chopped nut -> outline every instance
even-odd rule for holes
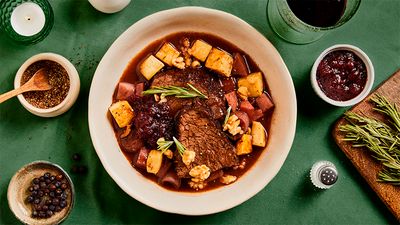
[[[173,152],[171,150],[167,149],[168,150],[165,150],[163,154],[168,158],[171,159],[173,158]]]
[[[220,177],[219,181],[222,183],[227,185],[232,183],[236,181],[237,179],[237,177],[232,175],[222,175],[224,176]]]
[[[235,115],[231,115],[228,119],[226,125],[225,123],[223,127],[223,131],[229,130],[228,131],[229,133],[233,135],[239,134],[243,134],[243,131],[240,126],[240,122],[239,118]]]
[[[185,48],[189,48],[190,46],[190,42],[188,38],[184,38],[182,42],[182,43]]]
[[[156,102],[160,101],[160,96],[157,94],[155,94],[153,95]]]
[[[198,180],[194,178],[192,178],[192,180],[188,182],[189,186],[193,189],[198,190],[200,190],[206,187],[207,186],[207,182]]]
[[[188,166],[194,161],[196,153],[195,152],[190,150],[186,150],[183,154],[182,156],[182,160],[185,165]]]
[[[131,130],[131,124],[127,125],[124,131],[120,136],[120,138],[124,138],[128,136],[130,134]]]
[[[204,165],[199,165],[194,167],[190,170],[189,175],[195,178],[202,180],[206,180],[210,175],[210,168],[203,164]]]
[[[194,68],[200,68],[201,66],[200,62],[196,60],[195,60],[191,63],[191,67]]]
[[[187,66],[191,66],[192,61],[191,57],[185,57],[185,65]]]
[[[239,96],[242,100],[247,100],[248,98],[249,92],[247,88],[247,87],[242,86],[238,88],[237,92]]]
[[[172,60],[172,65],[180,69],[184,69],[185,68],[185,64],[184,59],[183,57],[178,57]]]
[[[240,169],[244,169],[246,165],[246,159],[244,158],[240,161],[239,165],[234,166],[233,169],[235,170]]]
[[[167,98],[165,96],[161,95],[160,95],[158,100],[156,98],[155,96],[155,100],[158,101],[159,105],[160,104],[163,103],[167,102]]]

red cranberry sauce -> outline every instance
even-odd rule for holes
[[[344,50],[340,50],[334,51],[326,55],[320,63],[317,69],[317,81],[319,86],[326,96],[337,101],[347,101],[359,95],[365,87],[367,79],[367,71],[364,63],[357,55],[350,51]]]

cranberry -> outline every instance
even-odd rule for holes
[[[339,101],[344,101],[352,99],[362,92],[365,86],[367,80],[366,67],[362,60],[352,52],[344,50],[332,51],[324,57],[317,68],[317,82],[322,91],[331,99]]]

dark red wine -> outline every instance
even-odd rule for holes
[[[313,26],[320,27],[327,27],[335,25],[340,19],[345,11],[347,0],[287,0],[288,4],[290,8],[297,17],[305,23]]]

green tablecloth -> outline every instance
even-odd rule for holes
[[[355,16],[347,24],[331,32],[318,41],[307,45],[296,45],[285,42],[277,37],[271,30],[266,17],[267,0],[223,0],[219,1],[207,0],[133,0],[126,9],[118,13],[109,15],[98,12],[85,0],[50,0],[55,14],[55,24],[50,34],[44,41],[32,46],[21,46],[12,42],[0,33],[0,93],[13,89],[13,82],[16,71],[23,62],[32,55],[43,52],[53,52],[61,54],[72,61],[79,72],[82,84],[79,99],[70,111],[59,117],[47,119],[34,116],[24,109],[16,98],[0,105],[0,224],[14,224],[18,222],[8,207],[7,200],[7,187],[10,179],[21,166],[35,160],[47,160],[56,163],[69,170],[74,163],[71,157],[73,153],[80,153],[83,158],[81,163],[89,167],[88,175],[72,175],[76,190],[76,204],[65,224],[115,224],[119,223],[140,224],[176,223],[195,224],[376,224],[396,223],[395,219],[335,144],[330,134],[332,125],[346,109],[333,107],[321,101],[312,91],[309,80],[309,71],[315,59],[323,49],[338,43],[346,43],[358,46],[368,54],[374,64],[376,76],[375,87],[400,67],[400,0],[364,0]],[[187,5],[197,5],[222,10],[238,16],[253,26],[269,39],[281,54],[291,73],[296,89],[298,101],[298,120],[296,136],[290,153],[281,170],[268,186],[248,201],[228,211],[209,216],[189,217],[164,213],[148,207],[135,200],[121,190],[104,170],[91,143],[87,120],[88,95],[92,78],[98,63],[113,41],[129,26],[145,16],[161,10]],[[337,184],[329,190],[319,191],[311,187],[308,176],[311,165],[317,160],[329,160],[336,164],[340,174]]]

